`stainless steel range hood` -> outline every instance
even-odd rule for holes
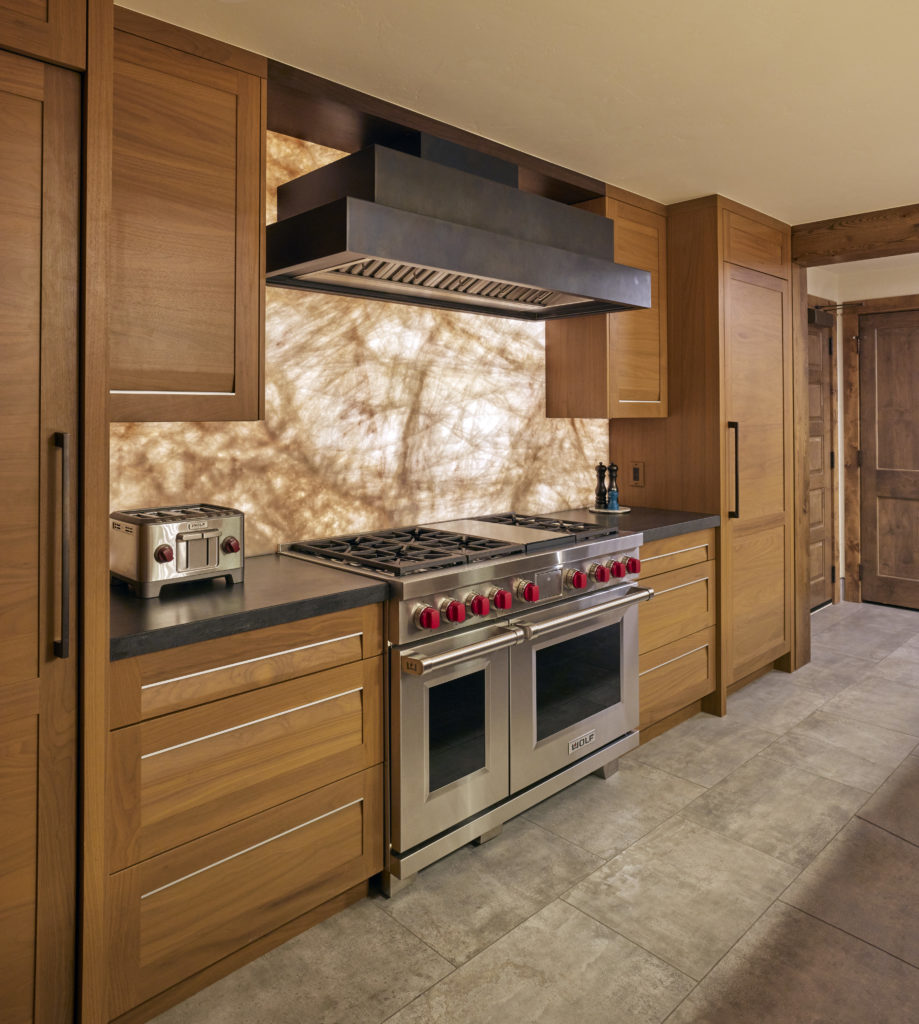
[[[517,166],[423,135],[414,154],[374,145],[278,187],[278,223],[267,226],[267,284],[532,320],[650,307],[650,273],[614,263],[612,221],[516,188]]]

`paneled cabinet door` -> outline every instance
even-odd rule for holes
[[[111,415],[113,420],[256,420],[261,413],[264,316],[263,252],[264,138],[262,111],[264,79],[234,67],[117,28],[115,32],[111,248],[110,253],[110,361]]]
[[[725,542],[723,564],[724,603],[722,629],[728,686],[788,651],[791,643],[792,582],[792,458],[790,318],[788,283],[776,277],[725,263],[724,286],[725,471],[727,516],[721,520]]]
[[[75,491],[66,481],[75,478],[76,426],[80,122],[80,86],[78,74],[0,51],[0,493],[3,497],[0,537],[4,557],[0,573],[0,1019],[11,1024],[60,1024],[73,1020],[73,974],[76,831],[76,649],[67,642],[67,609],[75,607],[74,571],[67,572],[64,537],[74,537]]]
[[[16,51],[43,60],[77,69],[86,67],[86,0],[3,0],[0,4],[0,48]]]

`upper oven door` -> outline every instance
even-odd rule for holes
[[[514,792],[543,778],[638,728],[638,604],[654,592],[635,586],[624,594],[598,594],[518,620],[513,623],[531,638],[511,650],[510,720],[511,724],[511,788]]]

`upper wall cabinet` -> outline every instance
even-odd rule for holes
[[[83,69],[86,65],[86,0],[0,0],[0,48],[16,51],[39,59],[77,69]]]
[[[546,375],[547,415],[551,417],[622,418],[667,416],[666,217],[661,213],[610,197],[582,204],[584,208],[611,218],[615,223],[615,261],[651,272],[652,305],[650,309],[550,321],[546,324]]]
[[[263,411],[264,304],[264,201],[266,65],[265,59],[116,7],[115,15],[112,198],[109,292],[111,419],[116,420],[238,420],[259,418]]]

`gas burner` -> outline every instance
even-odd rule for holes
[[[502,541],[422,527],[412,527],[301,542],[290,545],[290,550],[303,554],[317,556],[343,565],[375,570],[392,576],[398,577],[521,553],[525,548]]]
[[[502,514],[476,517],[478,521],[565,533],[585,538],[615,536],[618,532],[617,527],[610,525],[600,525],[593,523],[576,521],[541,515],[527,515],[510,512]]]

